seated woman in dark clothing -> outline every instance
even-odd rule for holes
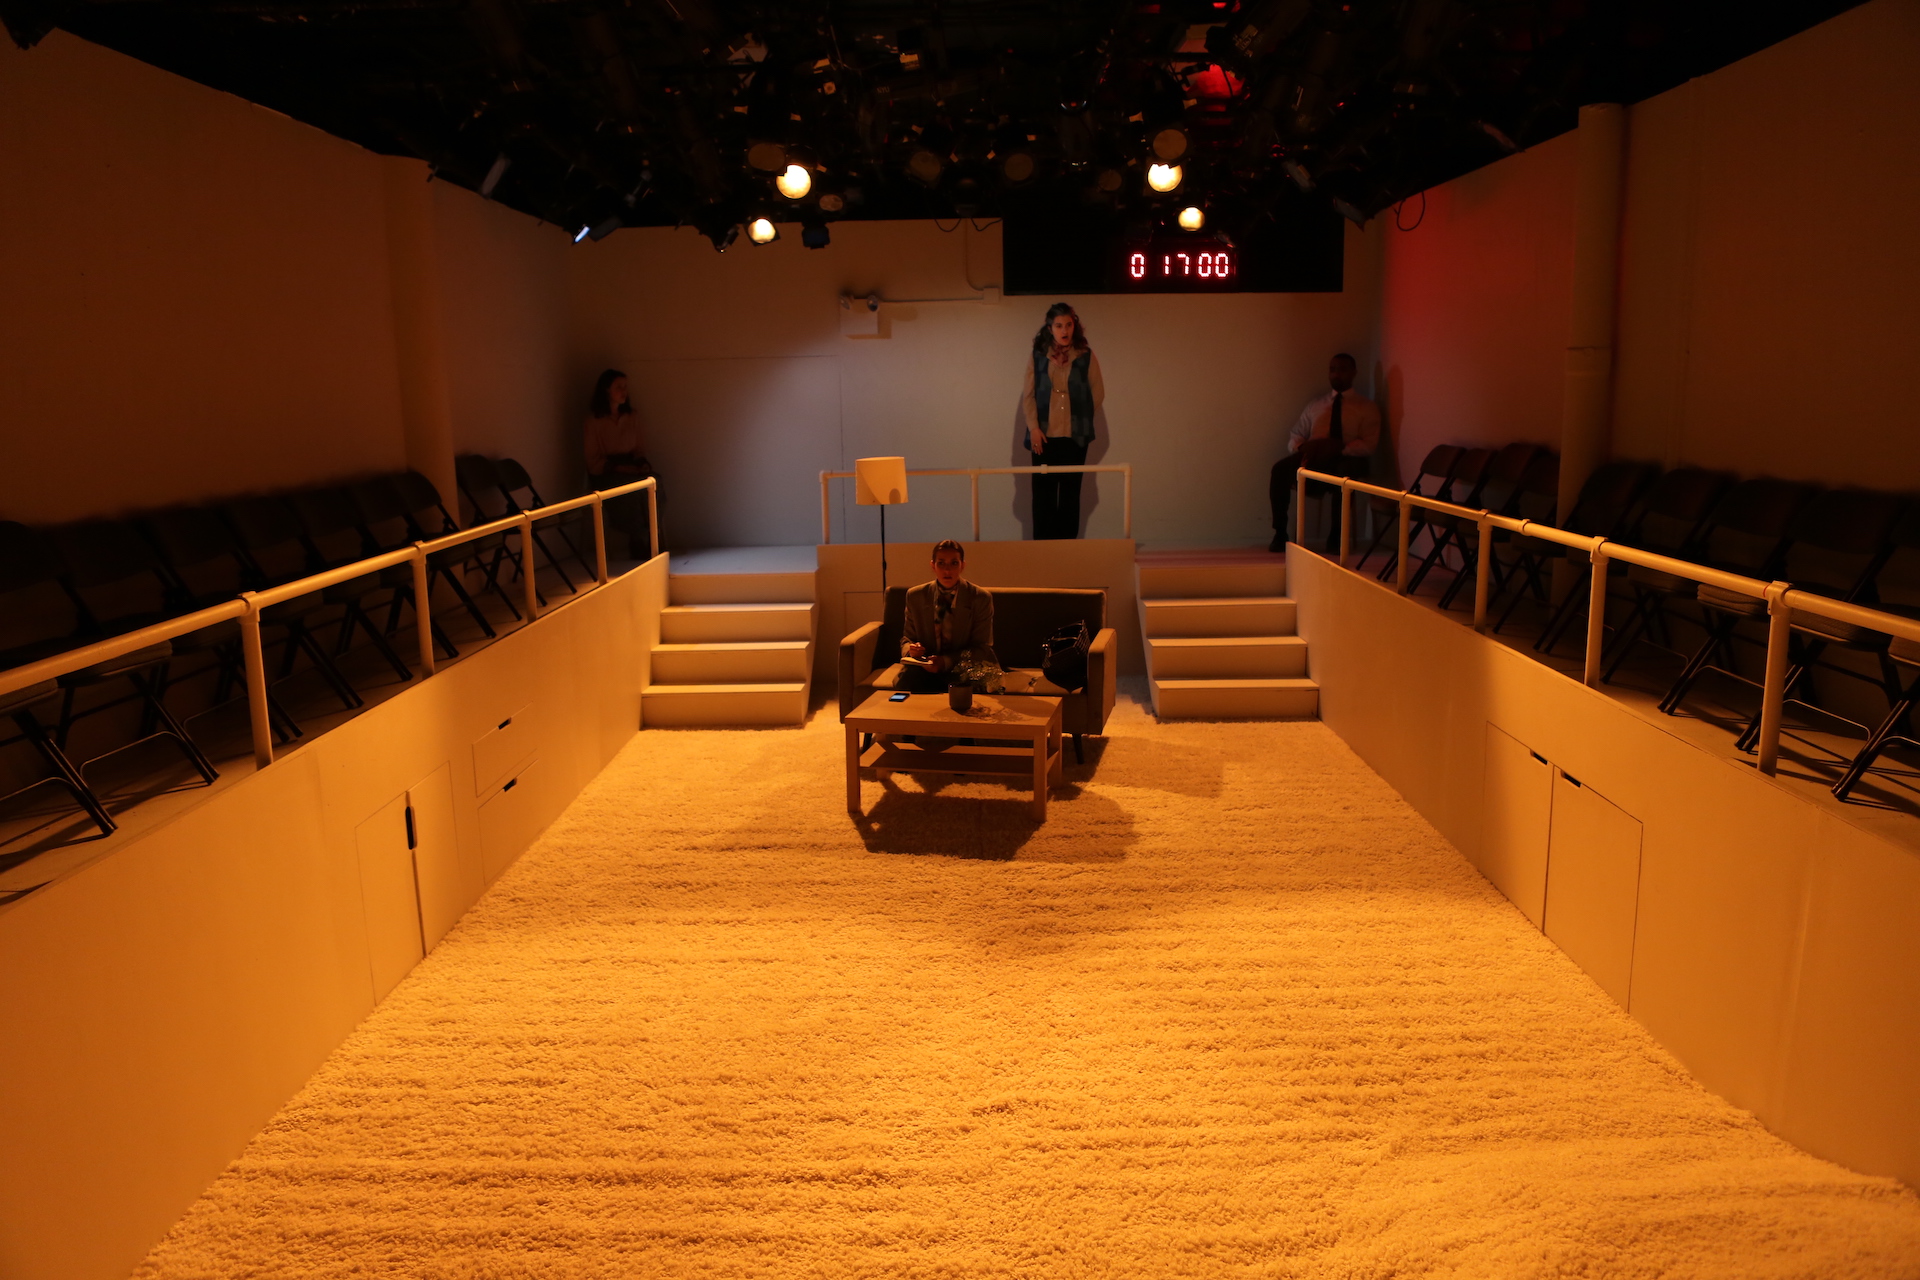
[[[949,674],[963,656],[990,657],[993,643],[993,605],[991,593],[965,580],[965,553],[960,543],[945,539],[934,546],[932,561],[934,580],[909,589],[906,595],[902,643],[903,670],[899,686],[914,692],[938,692],[948,688]]]
[[[640,422],[632,407],[627,376],[617,369],[607,369],[597,378],[585,427],[584,448],[589,486],[597,491],[629,484],[655,474],[642,452]],[[625,533],[631,558],[646,561],[658,549],[651,547],[647,498],[644,492],[616,498],[605,504],[604,517],[607,528]]]

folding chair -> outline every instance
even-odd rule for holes
[[[1899,613],[1920,604],[1920,511],[1897,495],[1857,490],[1832,490],[1817,496],[1796,522],[1795,542],[1786,559],[1784,576],[1797,589],[1850,602],[1867,603]],[[1795,613],[1789,629],[1789,665],[1784,684],[1785,701],[1872,732],[1872,727],[1845,719],[1818,705],[1811,670],[1827,649],[1836,648],[1872,653],[1879,658],[1879,684],[1892,707],[1904,696],[1899,675],[1887,653],[1890,639],[1886,634],[1806,613]],[[1743,752],[1756,749],[1760,715],[1757,710],[1736,743]],[[1829,668],[1857,678],[1868,678],[1840,668]]]
[[[1464,505],[1469,496],[1476,494],[1494,457],[1494,450],[1479,448],[1465,448],[1460,454],[1446,481],[1437,487],[1433,496],[1442,501]],[[1440,515],[1425,508],[1415,507],[1409,514],[1409,530],[1408,545],[1410,557],[1420,535],[1425,532],[1431,542],[1437,540],[1436,520]],[[1376,576],[1381,582],[1393,576],[1398,566],[1397,548]]]
[[[1444,490],[1465,451],[1454,445],[1439,445],[1430,450],[1409,487],[1410,492],[1426,495]],[[1396,549],[1389,549],[1388,569],[1392,568],[1393,558],[1397,553],[1398,503],[1394,500],[1369,494],[1366,502],[1375,524],[1374,537],[1355,565],[1356,571],[1389,535],[1396,535]],[[1422,512],[1417,507],[1411,515],[1417,518]],[[1430,482],[1433,486],[1431,490],[1426,487]]]
[[[1718,504],[1735,479],[1731,474],[1694,468],[1678,468],[1662,475],[1630,517],[1618,540],[1630,546],[1689,561],[1696,560]],[[1632,644],[1630,633],[1649,623],[1647,612],[1653,609],[1665,644],[1664,615],[1658,612],[1659,602],[1642,599],[1638,586],[1664,586],[1669,580],[1668,575],[1656,575],[1615,560],[1608,560],[1609,579],[1624,578],[1632,594],[1633,606],[1606,646],[1610,652],[1623,643]],[[1587,592],[1574,592],[1564,599],[1534,648],[1548,654],[1580,615]]]
[[[1587,478],[1563,528],[1570,532],[1612,539],[1617,535],[1637,499],[1659,470],[1655,464],[1617,460],[1600,466]],[[1544,539],[1523,535],[1514,537],[1515,561],[1507,582],[1520,582],[1523,589],[1515,591],[1492,630],[1497,634],[1529,593],[1543,605],[1550,607],[1550,566],[1558,560],[1572,558],[1581,569],[1560,609],[1550,612],[1549,627],[1559,620],[1562,611],[1575,607],[1568,603],[1581,593],[1591,574],[1591,560],[1586,554]]]
[[[1499,497],[1491,480],[1482,496],[1482,506],[1499,514],[1551,524],[1556,513],[1559,458],[1555,452],[1541,448],[1529,460],[1511,498],[1497,510],[1490,505]],[[1502,565],[1498,554],[1502,545],[1510,543],[1515,536],[1509,531],[1497,528],[1491,531],[1490,548],[1480,547],[1479,527],[1476,523],[1470,527],[1473,533],[1473,547],[1470,553],[1466,548],[1464,528],[1460,536],[1463,565],[1440,600],[1441,609],[1448,609],[1469,581],[1481,554],[1490,554],[1494,557],[1489,566],[1493,596],[1505,588],[1508,567]]]
[[[548,505],[534,487],[526,469],[513,458],[494,459],[494,465],[503,495],[519,510],[536,509]],[[591,547],[590,514],[584,509],[577,509],[540,522],[537,527],[553,529],[567,546],[570,553],[589,578],[597,577],[597,566],[591,558],[583,553],[569,531],[569,527],[582,533]],[[518,496],[523,490],[528,500],[523,503]]]
[[[281,585],[310,575],[315,569],[294,510],[284,497],[243,498],[220,508],[251,586],[256,590]],[[320,616],[339,607],[317,592],[296,598],[299,607],[277,617],[289,637],[277,679],[284,680],[292,674],[297,654],[304,654],[348,711],[365,705],[363,699],[318,642],[314,628],[334,621],[344,626],[344,618]]]
[[[1490,510],[1500,514],[1510,514],[1509,506],[1517,499],[1520,482],[1538,447],[1528,443],[1513,443],[1502,447],[1489,461],[1463,499],[1446,499],[1469,508]],[[1433,512],[1429,520],[1430,550],[1409,581],[1408,593],[1412,595],[1436,565],[1441,564],[1445,552],[1450,546],[1459,545],[1464,562],[1466,557],[1464,529],[1477,526],[1468,518]]]
[[[503,481],[496,462],[480,455],[468,454],[455,458],[456,475],[462,494],[476,513],[475,523],[482,523],[520,514],[525,509],[515,500]],[[535,527],[532,534],[535,547],[571,592],[578,590],[542,536],[541,528],[550,527],[543,523]]]
[[[360,529],[368,544],[382,552],[409,548],[415,541],[431,541],[454,531],[431,483],[420,476],[418,485],[398,475],[369,478],[351,486]],[[490,589],[499,597],[517,620],[521,614],[497,582],[497,567],[480,563],[482,551],[504,547],[504,538],[497,534],[428,555],[429,593],[433,579],[443,580],[489,639],[498,636],[491,623],[461,582],[461,572],[472,562],[477,563]],[[417,625],[425,625],[449,659],[460,656],[458,647],[432,614],[431,599],[423,602],[415,600],[410,567],[390,604],[385,633],[391,635],[397,628],[402,607],[413,606]]]

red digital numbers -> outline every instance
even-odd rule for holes
[[[1152,281],[1169,282],[1190,281],[1223,282],[1233,278],[1236,268],[1233,250],[1221,248],[1195,253],[1180,251],[1159,252],[1157,265],[1148,253],[1136,250],[1128,252],[1127,275],[1130,280],[1145,283]]]

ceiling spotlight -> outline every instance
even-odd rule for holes
[[[828,213],[836,213],[842,211],[845,206],[845,199],[838,194],[828,193],[821,196],[818,203],[821,210]]]
[[[1023,150],[1011,153],[1003,159],[1000,166],[1003,177],[1008,184],[1017,185],[1029,181],[1035,174],[1037,167],[1034,157],[1028,152]]]
[[[764,217],[754,218],[747,226],[747,235],[754,244],[767,244],[778,238],[778,230],[770,220]]]
[[[595,242],[602,240],[624,225],[623,220],[617,215],[613,215],[592,226],[588,231],[589,238]]]
[[[1189,140],[1184,130],[1177,127],[1169,127],[1156,132],[1151,143],[1151,150],[1159,160],[1170,163],[1177,161],[1188,150]]]
[[[922,148],[913,152],[907,161],[907,170],[909,175],[918,181],[930,186],[937,183],[944,169],[944,162],[940,156],[928,149]]]
[[[1197,206],[1188,206],[1180,211],[1178,215],[1178,224],[1184,229],[1190,231],[1200,230],[1205,224],[1205,212]]]
[[[1098,191],[1107,194],[1119,191],[1123,181],[1120,170],[1109,168],[1103,170],[1097,175],[1095,184]]]
[[[799,200],[807,195],[812,185],[811,175],[806,168],[798,164],[789,164],[784,171],[776,180],[776,186],[781,195],[792,200]]]
[[[578,244],[586,240],[590,234],[592,229],[591,225],[583,224],[573,236],[573,243]]]
[[[483,198],[491,198],[493,192],[505,174],[511,163],[510,157],[502,151],[493,163],[480,186],[479,193]]]
[[[823,223],[811,223],[803,226],[801,238],[803,246],[809,249],[820,249],[828,247],[830,240],[829,228]]]
[[[1311,175],[1305,167],[1296,161],[1289,160],[1282,163],[1283,169],[1302,192],[1312,190],[1314,183]]]
[[[1149,167],[1147,178],[1148,185],[1156,192],[1167,193],[1176,190],[1182,182],[1183,174],[1181,166],[1161,163],[1155,163]]]

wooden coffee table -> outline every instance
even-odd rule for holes
[[[1049,786],[1063,781],[1061,698],[1026,696],[1006,700],[975,693],[969,713],[952,711],[945,694],[912,694],[902,701],[890,701],[890,691],[876,691],[845,719],[848,811],[861,814],[860,768],[870,765],[881,778],[895,771],[913,774],[989,776],[1005,778],[1032,778],[1034,816],[1045,821]],[[879,735],[975,739],[1008,745],[959,746],[930,751],[908,742],[886,743]],[[874,744],[863,752],[858,743],[865,732],[877,735]]]

